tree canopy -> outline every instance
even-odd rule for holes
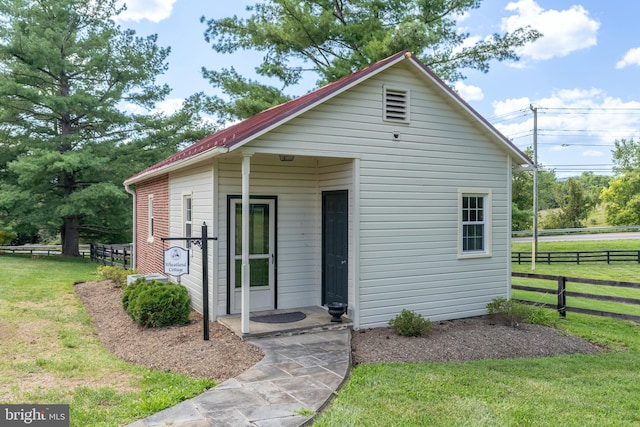
[[[228,17],[220,19],[200,19],[207,24],[205,38],[215,52],[230,53],[243,50],[263,53],[262,62],[256,69],[257,74],[275,81],[276,87],[243,78],[232,68],[217,70],[202,70],[213,86],[220,88],[230,98],[212,97],[211,108],[223,121],[247,117],[287,99],[284,90],[299,83],[305,72],[311,72],[318,76],[318,85],[333,81],[403,50],[409,50],[445,81],[454,82],[464,78],[463,69],[475,69],[487,73],[491,61],[517,60],[516,48],[541,37],[540,33],[530,28],[522,28],[510,33],[495,34],[473,43],[469,33],[460,32],[455,18],[481,5],[480,0],[266,0],[247,8],[254,13],[248,18]]]
[[[521,172],[513,175],[512,186],[512,227],[514,231],[526,230],[532,228],[533,218],[533,171]],[[558,207],[557,203],[554,196],[557,183],[555,170],[545,168],[543,164],[539,162],[538,179],[538,206],[539,210],[543,210]],[[525,151],[526,155],[533,159],[533,147],[528,147]]]
[[[574,177],[566,180],[558,184],[555,188],[554,194],[559,207],[556,211],[548,214],[544,219],[543,224],[543,228],[551,229],[580,228],[585,226],[583,221],[588,217],[594,206],[588,193],[585,191],[583,183],[579,178]]]
[[[609,181],[609,187],[602,191],[601,197],[605,207],[605,217],[608,223],[615,226],[634,225],[640,225],[640,142],[633,139],[627,139],[616,140],[612,152],[614,167],[615,177]]]
[[[156,77],[166,71],[169,49],[157,46],[157,36],[138,37],[133,30],[121,29],[113,20],[121,12],[116,7],[116,0],[0,0],[0,14],[3,22],[0,33],[0,227],[23,233],[44,229],[61,236],[64,255],[77,255],[80,237],[130,236],[131,203],[121,184],[123,179],[174,151],[180,142],[200,136],[191,123],[194,110],[188,106],[171,117],[151,112],[156,103],[165,98],[170,91],[169,86],[156,84]],[[143,114],[133,114],[133,105]]]

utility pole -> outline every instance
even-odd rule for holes
[[[537,108],[534,108],[532,104],[529,105],[533,113],[533,161],[534,165],[533,174],[533,231],[532,254],[532,270],[535,270],[535,265],[538,247],[538,171],[537,148],[537,135],[538,131],[537,122]]]

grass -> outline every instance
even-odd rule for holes
[[[441,363],[359,365],[352,372],[351,378],[330,406],[319,417],[313,426],[512,426],[603,426],[640,425],[640,326],[633,322],[569,313],[566,319],[558,321],[558,328],[607,347],[609,351],[599,355],[575,355],[547,358]],[[94,279],[95,264],[57,258],[34,259],[0,255],[0,269],[5,279],[0,285],[0,333],[4,340],[0,352],[0,400],[4,403],[67,403],[71,405],[71,424],[75,426],[114,426],[131,422],[197,394],[213,384],[185,377],[129,365],[111,356],[100,344],[86,312],[73,293],[72,282]],[[592,263],[584,268],[565,264],[560,267],[565,275],[591,277],[594,273],[605,279],[634,280],[640,267],[625,265],[594,267]],[[611,249],[638,243],[607,241],[599,245]],[[589,242],[579,242],[580,247],[597,246]]]
[[[0,283],[0,335],[3,341],[0,350],[0,403],[70,404],[71,426],[111,426],[122,425],[152,414],[198,394],[215,384],[210,380],[196,379],[183,375],[157,371],[126,363],[112,356],[101,344],[87,312],[74,293],[73,283],[96,279],[96,265],[83,260],[54,257],[33,258],[19,255],[0,255],[0,269],[3,279]]]
[[[538,241],[538,252],[561,251],[571,252],[582,251],[615,250],[640,250],[640,240],[628,239],[630,240],[604,240],[582,241],[560,241],[554,242]],[[529,242],[525,243],[512,243],[512,252],[531,252],[532,243]]]
[[[577,335],[608,348],[608,352],[597,355],[570,355],[558,357],[442,363],[360,365],[354,368],[350,379],[327,410],[317,420],[313,427],[338,426],[453,426],[605,426],[640,425],[640,343],[640,325],[634,322],[570,313],[556,324],[563,332]],[[565,265],[536,268],[536,273],[608,279],[640,281],[640,268],[637,264],[585,266]],[[579,242],[580,249],[584,250],[585,243],[594,250],[627,247],[640,248],[639,241]],[[575,244],[565,245],[554,243],[552,250],[577,250]],[[530,271],[530,266],[514,266],[514,270]]]
[[[512,271],[548,275],[622,281],[640,283],[640,264],[632,262],[621,262],[609,264],[596,262],[577,264],[564,263],[550,264],[538,262],[533,271],[531,264],[512,264]],[[636,240],[621,240],[615,241],[557,242],[541,242],[542,251],[611,250],[640,250],[640,242]],[[622,313],[640,316],[640,305],[632,305],[574,297],[567,297],[567,305],[579,308],[585,308],[617,313]],[[640,300],[640,289],[591,285],[574,283],[569,280],[566,291],[632,298]],[[555,295],[537,293],[520,290],[513,290],[513,297],[526,300],[551,304],[557,303]],[[519,278],[512,278],[513,284],[551,289],[557,289],[556,281]],[[522,244],[514,244],[514,250],[518,247]]]

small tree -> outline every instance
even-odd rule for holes
[[[612,179],[609,183],[609,187],[603,190],[601,198],[605,208],[605,217],[608,224],[614,226],[636,225],[640,224],[640,171],[629,171],[623,175]]]
[[[631,225],[640,225],[640,141],[622,139],[615,141],[615,147],[612,153],[614,164],[614,172],[618,175],[609,182],[609,187],[604,189],[600,195],[605,208],[605,217],[608,224],[616,226]]]
[[[543,226],[549,229],[572,228],[578,228],[583,227],[583,220],[586,219],[593,208],[593,204],[584,190],[582,183],[577,178],[570,178],[556,188],[556,199],[560,208],[557,212],[551,213],[546,217]]]

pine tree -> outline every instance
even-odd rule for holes
[[[169,49],[157,46],[157,36],[138,37],[134,31],[120,28],[113,19],[120,13],[114,0],[0,0],[0,14],[4,23],[0,28],[0,181],[0,221],[18,231],[35,229],[60,235],[64,255],[77,256],[80,236],[114,236],[130,233],[130,201],[122,186],[122,179],[175,150],[176,140],[159,148],[159,154],[149,155],[152,135],[164,126],[164,118],[147,114],[138,116],[125,110],[127,105],[134,105],[148,112],[170,92],[169,86],[156,84],[156,78],[166,70]],[[147,165],[133,158],[136,149],[142,158],[151,157]]]

